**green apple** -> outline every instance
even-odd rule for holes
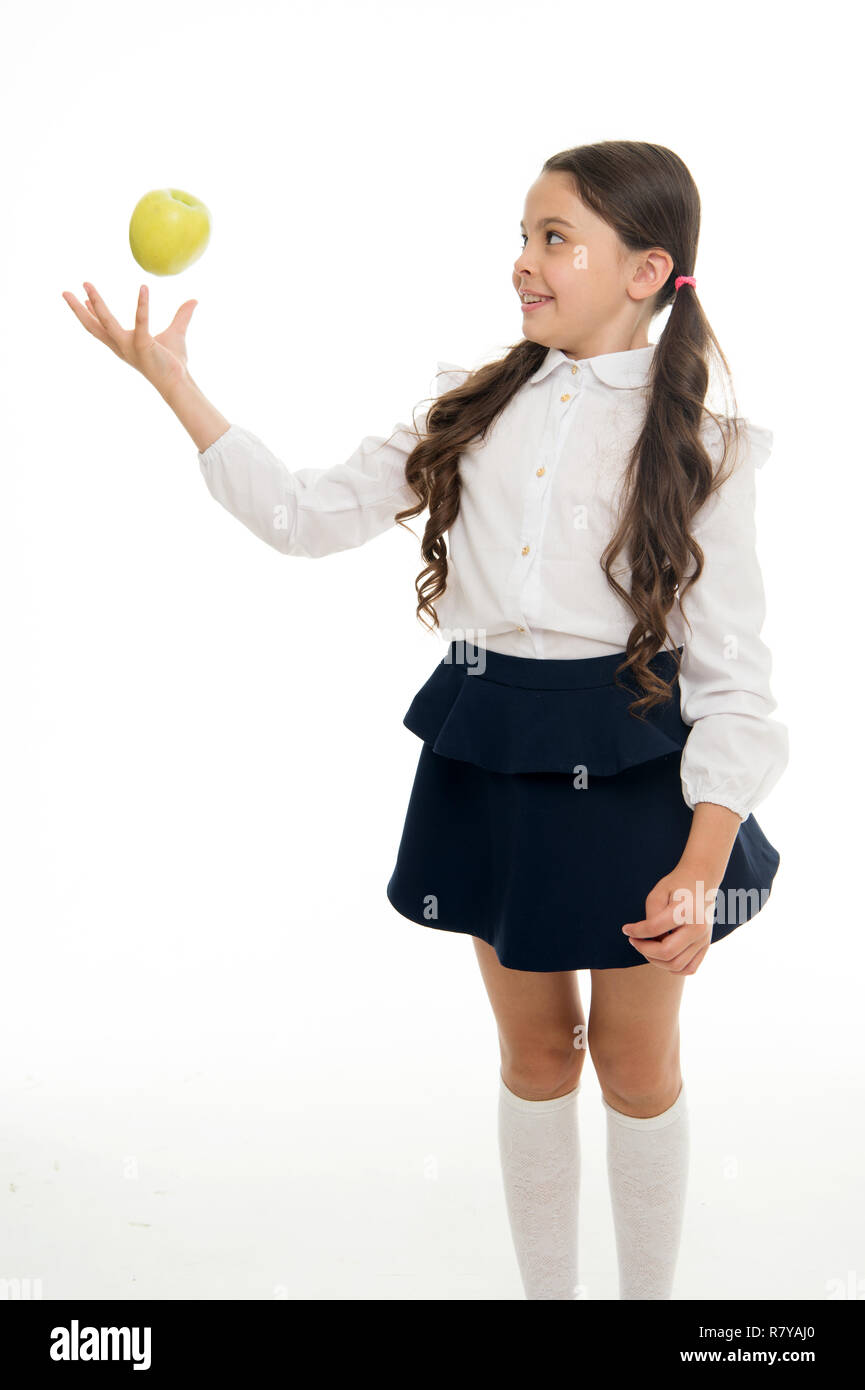
[[[160,188],[146,193],[135,206],[129,223],[129,238],[132,254],[142,269],[155,275],[174,275],[186,269],[202,255],[208,245],[211,229],[211,216],[207,206],[190,194],[177,188]]]

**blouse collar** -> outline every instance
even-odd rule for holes
[[[642,348],[602,354],[590,358],[576,359],[581,367],[589,366],[601,382],[615,388],[634,389],[643,386],[647,380],[656,344],[651,344]],[[540,366],[527,380],[533,384],[542,380],[552,371],[564,365],[570,369],[576,361],[557,348],[550,348]]]

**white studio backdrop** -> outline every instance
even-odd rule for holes
[[[2,1018],[3,1276],[41,1278],[44,1298],[521,1298],[495,1154],[496,1030],[469,938],[426,930],[399,917],[384,897],[420,746],[401,716],[444,650],[414,619],[418,542],[398,527],[362,548],[314,561],[284,557],[257,540],[209,497],[191,439],[149,384],[86,334],[60,296],[90,280],[127,327],[146,280],[154,331],[196,297],[188,341],[191,374],[227,418],[250,427],[291,467],[342,463],[365,434],[386,435],[431,393],[437,360],[472,367],[523,336],[511,277],[526,192],[548,154],[591,140],[632,137],[670,145],[685,159],[702,193],[699,294],[732,367],[740,410],[775,433],[775,452],[759,478],[759,533],[778,714],[791,728],[791,766],[757,817],[782,859],[771,901],[755,922],[712,950],[685,990],[681,1051],[694,1114],[690,1211],[676,1285],[694,1297],[825,1298],[861,1256],[860,908],[847,889],[858,841],[857,644],[852,628],[863,455],[854,421],[858,324],[845,289],[855,45],[843,44],[846,11],[831,5],[818,34],[793,25],[783,5],[578,11],[557,0],[536,11],[508,3],[389,4],[153,3],[146,9],[88,1],[11,10],[1,107],[8,132],[2,265],[3,479]],[[167,184],[194,193],[214,215],[206,255],[175,279],[145,276],[128,251],[128,216],[144,191]],[[582,1263],[593,1297],[616,1298],[599,1091],[590,1064],[584,1073]]]

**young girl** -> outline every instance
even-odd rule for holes
[[[164,334],[151,338],[143,288],[132,333],[121,328],[91,285],[85,307],[65,296],[84,327],[151,380],[195,441],[203,476],[213,496],[262,539],[287,555],[319,557],[358,545],[426,510],[415,613],[447,636],[447,651],[408,709],[404,722],[423,742],[387,898],[412,922],[472,936],[500,1039],[498,1138],[507,1211],[527,1299],[582,1298],[577,1264],[580,1157],[577,1105],[586,1045],[599,1078],[607,1126],[607,1160],[622,1299],[669,1300],[680,1241],[689,1157],[688,1111],[680,1064],[678,1014],[685,977],[696,972],[710,947],[761,911],[780,861],[751,812],[773,789],[788,760],[787,729],[772,717],[771,656],[760,638],[766,605],[755,545],[755,473],[771,452],[772,434],[736,415],[714,415],[706,406],[710,352],[728,366],[698,302],[694,274],[700,219],[699,194],[684,163],[670,149],[643,142],[609,141],[564,151],[548,159],[527,195],[512,283],[522,306],[524,336],[498,360],[474,370],[444,370],[420,430],[399,424],[390,438],[366,437],[343,465],[289,471],[254,434],[224,418],[202,395],[186,369],[185,334],[196,301],[183,305]],[[576,971],[592,971],[588,1032]],[[646,339],[653,318],[671,308],[657,345]]]

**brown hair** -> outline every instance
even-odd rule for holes
[[[633,141],[606,141],[568,149],[547,159],[541,172],[559,171],[570,175],[579,198],[611,226],[629,252],[661,247],[673,258],[673,269],[657,295],[652,317],[672,302],[672,309],[651,357],[645,419],[626,466],[616,529],[600,559],[608,582],[635,615],[618,675],[628,669],[644,694],[629,707],[632,714],[669,699],[673,688],[648,665],[663,646],[680,662],[667,633],[666,614],[703,572],[704,554],[689,529],[694,516],[725,479],[715,472],[701,433],[707,416],[716,422],[723,441],[720,465],[727,459],[731,436],[738,442],[740,417],[718,416],[704,407],[713,355],[722,366],[735,408],[729,367],[691,285],[675,292],[675,277],[694,274],[700,222],[700,197],[687,167],[675,153],[660,145]],[[463,384],[440,395],[429,409],[423,435],[407,459],[405,475],[419,501],[393,517],[399,524],[430,508],[420,548],[426,565],[415,580],[418,619],[431,629],[439,625],[433,601],[445,591],[448,567],[445,533],[457,518],[460,502],[459,456],[477,437],[485,441],[498,415],[547,356],[548,347],[522,338],[503,357],[474,370]],[[630,559],[630,593],[611,576],[611,568],[623,548]],[[686,586],[679,590],[692,559],[694,564]]]

